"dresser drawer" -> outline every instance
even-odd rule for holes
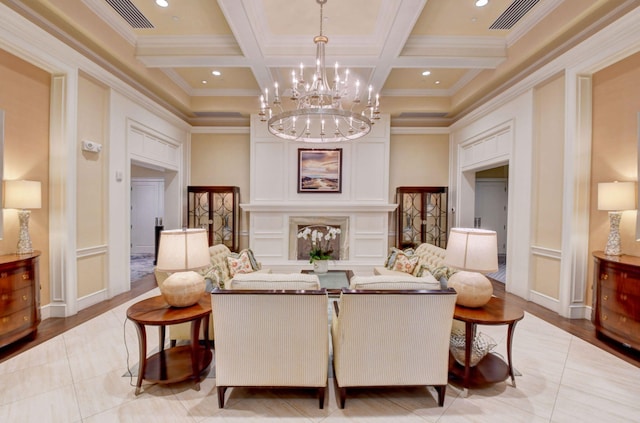
[[[7,333],[25,328],[32,326],[33,315],[33,311],[30,307],[11,314],[0,317],[0,331]]]
[[[602,309],[600,312],[600,321],[602,328],[603,328],[618,335],[624,339],[638,339],[640,336],[640,322],[632,319],[625,315],[606,309]]]
[[[33,284],[33,272],[31,269],[24,267],[19,267],[17,268],[0,272],[0,292],[8,292],[30,286]]]
[[[29,307],[33,304],[33,290],[30,286],[22,289],[10,292],[0,292],[0,315],[3,316],[10,314]]]

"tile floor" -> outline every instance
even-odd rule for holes
[[[640,369],[529,314],[517,325],[514,340],[514,363],[521,376],[516,377],[517,387],[512,387],[509,382],[499,383],[487,388],[470,390],[466,398],[456,386],[448,386],[444,408],[437,407],[433,388],[418,388],[386,390],[362,390],[349,395],[344,411],[337,407],[333,379],[329,381],[328,400],[323,410],[318,409],[316,396],[310,391],[288,390],[231,389],[227,391],[226,409],[218,410],[214,378],[207,378],[202,382],[200,391],[193,390],[190,383],[163,386],[143,384],[144,391],[138,398],[134,394],[135,381],[122,375],[138,361],[137,337],[134,326],[124,318],[127,307],[140,299],[159,294],[157,288],[0,364],[0,422],[222,422],[245,421],[334,422],[639,422],[640,416]],[[495,352],[505,355],[505,326],[483,326],[479,329],[499,342]],[[157,345],[157,330],[148,330],[149,350]]]

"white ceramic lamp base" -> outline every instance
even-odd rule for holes
[[[159,288],[166,302],[170,305],[176,307],[187,307],[196,304],[205,291],[206,282],[203,276],[196,272],[192,271],[177,272],[170,275],[162,284]]]
[[[491,299],[493,292],[493,287],[491,282],[488,278],[481,274],[476,272],[458,271],[451,276],[448,281],[448,287],[456,289],[457,295],[456,303],[459,305],[472,308],[482,307]]]

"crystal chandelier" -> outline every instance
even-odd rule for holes
[[[373,86],[369,86],[365,94],[361,88],[359,79],[354,84],[349,78],[349,69],[345,70],[344,75],[340,77],[338,63],[335,64],[332,84],[328,81],[325,64],[325,49],[328,39],[323,33],[323,6],[327,0],[315,0],[320,6],[320,35],[313,38],[316,48],[316,58],[315,69],[311,81],[306,81],[304,75],[304,67],[301,63],[299,71],[292,70],[291,89],[285,91],[290,100],[290,110],[283,105],[279,92],[279,84],[275,82],[272,105],[269,104],[269,90],[265,89],[264,94],[260,96],[260,109],[259,114],[261,121],[267,122],[269,132],[277,137],[289,140],[313,143],[336,142],[358,139],[368,134],[375,120],[380,119],[379,100],[379,93],[372,97]],[[366,104],[362,101],[366,95]]]

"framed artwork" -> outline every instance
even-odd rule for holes
[[[298,149],[298,193],[341,193],[342,183],[342,149]]]

